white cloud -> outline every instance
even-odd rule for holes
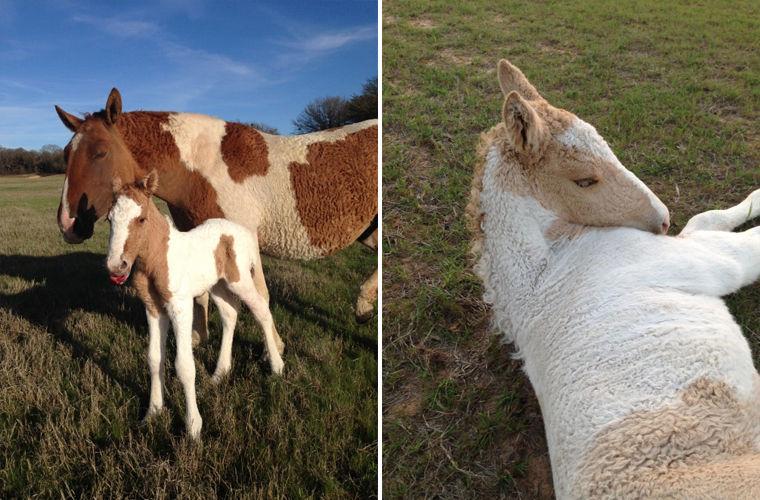
[[[309,37],[298,40],[282,43],[285,45],[294,49],[303,50],[311,52],[326,52],[336,50],[345,46],[358,42],[375,39],[377,36],[377,27],[373,25],[353,28],[349,30],[334,32],[319,33]]]
[[[110,35],[126,38],[142,38],[161,33],[160,28],[157,24],[147,21],[123,19],[114,17],[110,18],[97,18],[92,16],[82,15],[72,16],[73,21],[90,25]]]

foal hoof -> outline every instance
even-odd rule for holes
[[[356,321],[359,323],[366,323],[373,317],[374,313],[374,308],[373,303],[362,299],[357,300],[355,315],[356,313]]]
[[[161,408],[153,406],[149,407],[146,413],[141,422],[142,424],[146,424],[150,422],[152,419],[158,415],[163,412],[163,408]]]
[[[270,360],[270,366],[273,373],[277,375],[281,375],[283,371],[284,367],[284,361],[280,358],[281,359],[274,360]]]

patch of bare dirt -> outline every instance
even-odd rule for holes
[[[409,21],[409,24],[414,27],[425,30],[430,30],[436,28],[437,26],[432,20],[425,18],[418,18]]]

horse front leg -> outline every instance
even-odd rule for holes
[[[696,215],[690,219],[679,235],[680,236],[687,236],[692,233],[702,230],[719,231],[730,231],[737,227],[754,218],[760,216],[760,189],[753,192],[744,200],[739,204],[730,208],[722,210],[711,210]]]

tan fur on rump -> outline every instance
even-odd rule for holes
[[[605,430],[596,440],[596,445],[588,454],[578,473],[578,488],[573,494],[579,498],[677,497],[686,498],[760,498],[760,455],[754,450],[760,440],[760,382],[756,377],[754,400],[740,403],[731,388],[721,381],[699,379],[688,386],[681,395],[681,401],[673,406],[656,410],[637,412]]]
[[[253,128],[239,123],[227,122],[225,128],[226,132],[222,140],[221,149],[223,160],[227,165],[230,178],[239,184],[252,175],[265,176],[268,170],[269,165],[267,144],[261,134]]]
[[[377,213],[377,125],[350,134],[334,142],[317,142],[309,145],[305,163],[294,162],[290,164],[291,183],[294,190],[298,214],[308,234],[311,244],[320,249],[327,255],[343,248],[355,240],[367,226],[367,222]],[[338,213],[337,217],[324,215]]]
[[[234,238],[230,235],[222,235],[218,244],[214,252],[217,274],[220,279],[224,278],[231,283],[237,282],[240,278],[239,270],[236,261],[236,254],[234,248]]]

